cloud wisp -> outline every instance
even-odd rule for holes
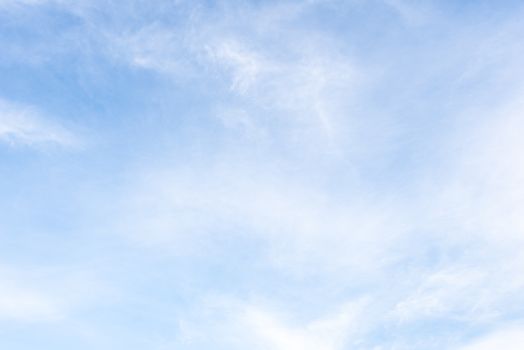
[[[61,126],[47,120],[33,107],[25,106],[19,104],[15,104],[4,100],[0,100],[0,140],[9,145],[14,146],[32,146],[37,147],[48,144],[64,147],[71,147],[78,143],[77,138],[70,132]]]
[[[524,246],[523,88],[523,10],[510,1],[483,5],[429,1],[202,1],[132,0],[123,4],[98,0],[58,1],[0,1],[0,45],[6,53],[0,60],[0,95],[0,129],[1,163],[0,206],[7,214],[0,224],[3,259],[11,268],[0,269],[0,323],[14,323],[0,347],[20,341],[20,334],[33,333],[36,338],[23,340],[24,348],[81,349],[259,349],[263,350],[436,349],[491,350],[519,345],[524,308],[523,250]],[[90,130],[90,147],[77,150],[81,140],[73,124]],[[70,332],[66,338],[49,329],[50,325]],[[26,266],[54,266],[52,274]],[[31,106],[16,101],[37,101]]]

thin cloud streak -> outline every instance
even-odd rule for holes
[[[48,144],[54,144],[63,147],[71,147],[77,145],[78,141],[71,132],[60,126],[46,120],[35,108],[11,103],[4,100],[0,100],[0,141],[12,146],[40,146]]]
[[[44,46],[36,70],[60,64],[77,94],[62,108],[75,115],[78,101],[86,102],[85,122],[98,128],[100,142],[73,160],[36,152],[37,166],[55,169],[68,183],[53,194],[64,200],[49,201],[50,211],[35,210],[23,189],[45,180],[33,177],[18,179],[7,193],[3,206],[27,206],[16,210],[43,227],[56,244],[74,251],[69,259],[54,256],[48,246],[36,248],[41,259],[68,265],[79,261],[92,274],[108,280],[114,295],[98,294],[94,301],[85,291],[102,287],[86,278],[57,278],[42,287],[32,275],[0,283],[0,316],[23,324],[32,320],[80,324],[102,349],[145,347],[156,349],[305,349],[310,350],[379,349],[488,349],[520,342],[518,321],[524,316],[523,223],[522,111],[521,24],[522,12],[506,9],[491,17],[472,4],[462,8],[464,15],[452,14],[448,2],[379,1],[375,2],[312,1],[219,3],[212,7],[202,2],[132,1],[120,7],[93,0],[80,3],[51,2],[37,6],[40,17],[61,19],[62,40]],[[53,145],[67,149],[79,142],[66,117],[54,119],[44,113],[50,106],[29,107],[8,101],[0,102],[0,140],[7,146],[41,148]],[[76,290],[78,296],[70,299],[56,286]],[[28,63],[14,52],[9,59],[26,68]],[[72,213],[76,221],[56,218],[61,212]],[[24,40],[0,39],[23,49]],[[22,232],[12,246],[33,238]],[[22,168],[32,160],[22,158],[15,165]],[[17,263],[31,255],[19,250]],[[66,202],[71,211],[60,211]],[[23,15],[25,4],[15,11]]]

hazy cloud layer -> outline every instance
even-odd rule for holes
[[[522,41],[524,8],[511,0],[484,5],[463,2],[391,0],[377,1],[153,1],[0,1],[0,174],[0,325],[6,325],[0,345],[14,349],[269,349],[273,350],[418,349],[494,350],[520,348],[524,307],[524,228],[523,97]]]

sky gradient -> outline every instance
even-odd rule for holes
[[[524,343],[524,56],[524,6],[521,1],[411,0],[216,0],[0,0],[0,349],[21,350],[205,350],[521,350]]]

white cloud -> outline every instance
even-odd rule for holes
[[[107,38],[110,42],[109,49],[115,57],[127,61],[130,65],[141,68],[148,69],[172,75],[184,74],[186,67],[183,66],[183,61],[186,54],[184,46],[181,42],[184,38],[178,33],[179,29],[171,28],[164,28],[157,25],[151,25],[129,33],[117,36],[110,33]]]
[[[348,344],[357,344],[358,336],[364,327],[361,322],[367,301],[360,300],[344,303],[339,305],[323,315],[305,320],[298,319],[283,311],[278,311],[262,302],[249,302],[220,298],[210,298],[200,305],[197,310],[192,310],[191,315],[181,320],[179,331],[179,341],[185,344],[203,344],[212,343],[219,346],[227,346],[232,349],[244,349],[248,347],[254,349],[293,350],[339,350],[347,348]]]
[[[264,263],[287,276],[291,272],[301,277],[321,276],[335,285],[374,283],[363,294],[378,296],[371,309],[379,309],[387,316],[374,318],[372,329],[390,326],[395,330],[413,322],[437,319],[453,320],[473,324],[497,320],[511,309],[524,285],[523,259],[519,257],[524,241],[524,189],[522,104],[517,103],[478,119],[469,119],[475,127],[459,125],[457,140],[451,146],[446,134],[441,141],[448,152],[444,168],[432,168],[425,188],[418,177],[406,180],[405,188],[387,190],[398,194],[402,200],[392,200],[378,189],[349,172],[367,172],[350,158],[340,158],[342,164],[325,168],[330,159],[311,157],[315,150],[329,148],[347,150],[349,144],[362,154],[383,141],[360,135],[364,142],[353,142],[354,130],[365,124],[375,131],[383,126],[374,125],[373,106],[365,105],[360,119],[351,115],[351,105],[365,74],[335,38],[312,32],[296,22],[306,6],[286,4],[253,8],[246,6],[211,15],[198,13],[185,24],[132,24],[123,31],[102,27],[92,32],[114,58],[136,68],[149,70],[175,80],[188,73],[199,84],[201,79],[218,89],[217,116],[226,129],[245,134],[253,144],[271,137],[277,139],[277,152],[258,152],[253,162],[244,161],[251,156],[226,147],[208,150],[211,155],[201,164],[188,154],[186,164],[149,169],[142,179],[133,178],[123,186],[121,198],[109,197],[108,203],[115,204],[118,231],[144,244],[185,254],[203,254],[223,237],[246,237],[263,242]],[[352,307],[341,306],[339,312],[312,321],[293,320],[286,311],[276,312],[261,305],[241,305],[224,326],[246,336],[243,348],[343,350],[347,336],[363,316]],[[69,144],[76,142],[72,134],[31,108],[0,101],[0,141],[16,145]],[[13,319],[57,318],[62,305],[46,292],[14,284],[0,289],[6,303],[0,302],[0,312]],[[441,246],[446,256],[435,258],[436,262],[422,262],[421,272],[413,277],[403,263],[419,255],[416,239],[423,241],[423,247]],[[410,1],[387,0],[409,24],[419,24],[425,20],[424,8],[414,7]],[[327,180],[340,175],[332,187],[319,185],[302,174],[316,166]],[[181,322],[188,339],[212,336],[212,330]],[[496,55],[520,57],[518,49],[487,54],[488,63],[503,66]],[[277,154],[288,143],[298,145],[296,153],[304,157],[288,159]],[[485,68],[482,58],[459,79],[472,79]],[[498,333],[474,345],[483,350],[502,339]],[[424,69],[411,67],[400,73],[408,77]],[[443,66],[430,67],[432,80]],[[282,164],[300,171],[279,171]],[[456,56],[441,58],[448,65]],[[422,73],[421,84],[427,84],[428,76]],[[491,47],[478,51],[483,58]],[[516,340],[513,332],[500,334]],[[368,162],[383,161],[369,156]],[[395,114],[392,124],[402,119]],[[388,91],[394,99],[397,91]],[[458,247],[458,254],[449,247]]]
[[[315,149],[338,149],[347,141],[340,138],[342,133],[352,126],[353,118],[347,112],[347,107],[351,105],[358,85],[362,83],[362,77],[349,57],[339,54],[335,45],[318,39],[309,37],[307,32],[300,33],[287,31],[285,25],[278,34],[270,38],[275,42],[269,48],[262,39],[250,38],[225,32],[206,39],[210,42],[205,49],[216,70],[225,72],[232,92],[236,95],[235,103],[242,106],[258,119],[261,124],[269,128],[288,128],[288,140],[304,138],[305,149],[313,141]],[[247,27],[247,31],[254,29]]]
[[[411,324],[425,320],[450,320],[467,323],[471,326],[495,323],[508,314],[522,312],[522,291],[524,287],[522,250],[524,246],[524,225],[522,217],[524,198],[523,186],[524,176],[520,150],[524,148],[520,135],[524,132],[524,125],[522,117],[522,103],[512,98],[509,104],[504,103],[475,113],[475,123],[471,123],[471,113],[454,133],[454,138],[447,137],[442,140],[442,153],[446,155],[445,160],[437,166],[431,165],[427,178],[421,177],[417,185],[418,193],[404,209],[410,219],[413,230],[399,236],[401,241],[407,242],[400,252],[402,258],[409,259],[418,255],[420,248],[433,250],[433,255],[416,262],[416,277],[410,277],[414,282],[405,284],[387,314],[401,324]],[[409,266],[398,266],[399,271],[410,268]],[[423,240],[422,247],[417,240]]]
[[[346,109],[354,102],[356,92],[364,77],[348,55],[341,50],[342,44],[328,36],[312,35],[307,29],[294,26],[305,10],[316,5],[304,3],[293,5],[289,3],[278,5],[223,7],[216,13],[209,13],[196,5],[194,10],[187,10],[189,19],[173,25],[167,23],[146,25],[122,31],[118,35],[103,32],[103,40],[107,41],[107,51],[115,58],[132,66],[149,70],[165,75],[176,81],[190,77],[197,84],[208,85],[212,89],[220,89],[228,102],[216,101],[222,109],[242,109],[263,129],[273,130],[278,129],[287,136],[279,142],[298,143],[305,149],[332,152],[341,151],[351,138],[341,136],[356,123]],[[275,137],[278,132],[267,133]]]
[[[486,335],[482,336],[475,340],[470,344],[459,348],[459,350],[498,350],[502,349],[507,350],[520,350],[524,341],[524,327],[520,326],[508,326],[506,327],[495,331]]]
[[[1,264],[0,269],[0,322],[35,323],[61,323],[74,321],[79,312],[89,307],[91,308],[104,303],[114,294],[108,287],[93,271],[80,268],[43,266],[20,266],[9,264]]]
[[[495,310],[494,306],[498,298],[503,297],[495,286],[488,289],[482,286],[489,285],[488,272],[479,268],[462,269],[453,266],[454,270],[444,270],[432,272],[426,276],[414,286],[414,291],[407,291],[408,295],[394,306],[392,313],[393,318],[403,323],[417,321],[421,319],[437,319],[443,317],[457,321],[464,321],[472,323],[480,323],[488,321],[500,316]]]
[[[46,295],[34,290],[24,288],[14,285],[10,285],[9,281],[2,280],[0,288],[0,320],[4,319],[10,321],[36,322],[41,321],[56,321],[63,317],[61,306],[58,301]]]
[[[390,203],[363,199],[344,201],[337,200],[308,184],[299,182],[282,174],[278,176],[271,175],[271,169],[239,165],[231,163],[219,163],[203,167],[194,163],[195,172],[191,167],[181,167],[164,171],[148,171],[140,181],[130,183],[122,200],[122,212],[115,215],[120,221],[119,231],[136,240],[145,244],[173,249],[182,252],[208,249],[203,242],[212,245],[217,234],[232,237],[262,238],[268,245],[267,258],[275,265],[299,275],[306,271],[336,271],[342,269],[348,274],[352,271],[366,271],[370,274],[395,256],[387,253],[389,245],[409,228],[402,211]]]
[[[74,146],[78,141],[71,132],[62,127],[47,120],[38,112],[35,108],[12,103],[4,100],[0,100],[0,140],[10,145],[17,145],[38,146],[48,144],[53,144],[61,146]]]
[[[231,89],[247,99],[252,107],[272,110],[282,117],[290,118],[299,125],[312,126],[331,138],[336,136],[336,126],[342,127],[345,123],[343,113],[341,109],[341,101],[350,99],[358,78],[355,68],[348,62],[348,57],[334,57],[327,52],[331,48],[323,48],[311,49],[311,52],[295,52],[297,58],[276,58],[280,55],[286,55],[286,53],[269,50],[260,52],[247,48],[237,41],[220,42],[217,46],[210,48],[211,56],[214,61],[231,71]]]
[[[231,71],[232,80],[231,85],[232,90],[241,94],[244,94],[255,84],[259,74],[272,70],[272,66],[270,62],[266,62],[254,52],[242,47],[239,43],[232,40],[223,40],[215,46],[211,46],[207,48],[208,53],[212,62],[223,65]]]
[[[56,294],[52,293],[43,286],[36,286],[31,278],[40,279],[35,277],[39,274],[25,272],[22,270],[4,266],[0,266],[0,321],[35,322],[48,322],[61,320],[65,315],[65,306],[64,301],[57,298]]]
[[[289,350],[293,349],[302,350],[335,350],[345,348],[347,342],[351,335],[358,327],[358,318],[362,305],[347,304],[342,306],[340,310],[336,313],[323,318],[311,321],[302,326],[290,325],[281,319],[278,315],[263,309],[256,307],[247,307],[240,319],[254,339],[251,345],[256,348],[268,348],[278,350]]]
[[[524,146],[520,136],[524,130],[524,125],[522,116],[524,109],[521,101],[516,100],[502,107],[492,108],[479,115],[474,126],[463,126],[456,135],[456,139],[445,145],[444,151],[452,152],[453,156],[448,159],[448,166],[435,172],[439,179],[432,178],[434,193],[428,192],[427,196],[433,198],[430,214],[430,225],[439,225],[450,240],[466,242],[477,241],[488,244],[494,248],[507,250],[516,245],[521,246],[524,242],[524,220],[521,214],[524,210],[524,190],[521,185],[524,180],[524,168],[520,151]]]

